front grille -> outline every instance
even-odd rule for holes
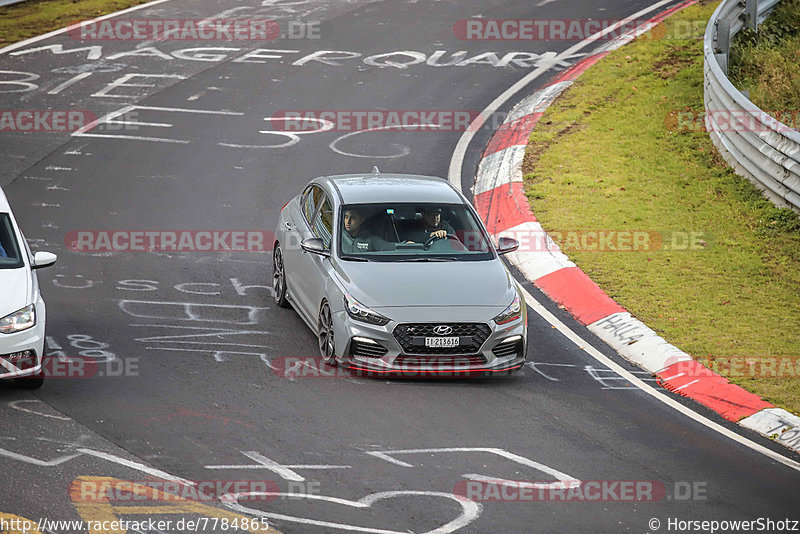
[[[481,347],[491,333],[491,329],[488,325],[481,323],[407,323],[397,325],[392,333],[406,354],[444,354],[448,355],[465,354],[474,354],[479,352]],[[454,347],[425,347],[425,337],[435,338],[440,337],[459,337],[459,345]],[[444,336],[434,333],[434,329],[440,326],[448,326],[453,330]]]
[[[437,369],[454,367],[457,368],[468,368],[482,366],[486,364],[486,358],[482,355],[460,356],[451,355],[425,356],[400,355],[394,361],[394,368],[411,369],[430,368]]]
[[[501,343],[495,346],[492,350],[493,356],[500,358],[515,355],[521,351],[522,339],[511,342],[507,342]]]
[[[388,351],[386,348],[379,344],[360,341],[353,339],[350,348],[351,355],[356,356],[372,358],[379,358],[385,355]]]

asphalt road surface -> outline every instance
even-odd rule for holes
[[[312,28],[316,38],[219,42],[173,41],[81,43],[65,33],[0,54],[0,108],[7,110],[85,110],[106,120],[83,132],[0,133],[0,181],[33,248],[59,253],[58,265],[39,273],[48,310],[48,353],[91,363],[87,378],[52,378],[36,393],[0,386],[0,437],[0,512],[34,520],[137,516],[132,508],[87,507],[74,482],[103,476],[142,482],[170,476],[191,481],[249,481],[272,488],[270,498],[203,502],[205,507],[138,511],[161,517],[211,516],[227,509],[265,518],[281,532],[653,532],[669,528],[669,520],[798,520],[800,473],[723,436],[655,400],[598,363],[533,312],[529,313],[528,367],[514,376],[489,379],[385,380],[344,375],[284,377],[286,359],[317,356],[316,338],[294,311],[273,306],[270,252],[74,252],[68,246],[77,231],[146,230],[273,231],[280,209],[312,176],[380,170],[444,176],[461,132],[450,128],[352,130],[344,127],[292,135],[280,132],[282,112],[336,110],[426,110],[479,112],[508,87],[575,41],[467,41],[453,35],[455,21],[468,18],[621,19],[650,5],[642,1],[517,0],[263,1],[172,0],[123,16],[129,19],[275,19],[286,31]],[[482,478],[533,481],[543,487],[559,479],[602,482],[608,491],[600,502],[502,498],[476,504],[453,497],[467,481]],[[651,377],[627,364],[528,284],[533,296],[602,351],[650,383]],[[463,188],[469,192],[478,158],[492,131],[478,132],[464,162]],[[628,480],[653,485],[657,499],[641,503],[614,491]],[[796,460],[790,451],[727,423],[692,402],[683,403],[755,441]],[[535,90],[580,56],[555,65],[527,89]]]

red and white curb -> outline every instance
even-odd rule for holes
[[[523,189],[522,165],[528,138],[547,107],[586,70],[613,50],[629,42],[672,14],[697,2],[690,0],[672,8],[649,21],[648,25],[610,42],[557,77],[554,81],[526,98],[515,106],[494,134],[482,156],[473,190],[475,206],[490,233],[495,237],[508,236],[524,242],[519,250],[507,256],[523,275],[554,301],[562,306],[576,319],[625,358],[655,375],[664,388],[695,400],[717,412],[724,418],[756,431],[800,453],[800,418],[767,402],[701,365],[689,355],[669,343],[614,301],[564,254],[536,220]]]

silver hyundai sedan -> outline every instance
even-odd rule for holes
[[[379,174],[377,169],[370,174],[317,177],[283,207],[276,232],[273,254],[273,288],[277,305],[294,308],[318,337],[321,358],[328,365],[340,365],[366,374],[413,375],[492,374],[520,369],[525,363],[527,333],[526,308],[522,293],[499,256],[519,247],[517,240],[501,238],[495,247],[472,206],[459,191],[442,178],[399,174]]]

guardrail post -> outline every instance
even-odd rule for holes
[[[754,31],[758,31],[758,8],[759,0],[745,0],[745,26],[750,29]]]
[[[716,32],[715,39],[715,55],[723,72],[727,77],[728,69],[728,55],[730,47],[730,22],[725,19],[718,19],[715,23]]]

